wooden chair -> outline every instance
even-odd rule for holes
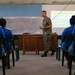
[[[61,46],[62,40],[61,35],[58,35],[57,38],[57,45],[56,56],[56,60],[57,58],[59,62],[60,60]]]
[[[1,44],[0,42],[0,61],[2,58],[2,63],[3,75],[5,75],[5,53],[2,53],[2,49]]]
[[[16,35],[14,35],[13,42],[13,47],[16,53],[16,61],[18,61],[20,57],[19,54],[19,37]],[[18,44],[15,44],[16,43]]]

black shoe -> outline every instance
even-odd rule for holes
[[[42,57],[47,57],[47,52],[43,52],[45,53],[40,56]]]
[[[41,57],[47,57],[47,54],[42,54]]]
[[[55,52],[55,50],[52,50],[52,53],[49,55],[53,56]]]
[[[52,53],[49,55],[53,56],[55,54]]]

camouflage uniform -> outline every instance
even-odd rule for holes
[[[50,43],[51,39],[52,29],[51,28],[47,29],[47,28],[43,30],[43,35],[44,47],[44,51],[47,52],[49,51],[51,46]],[[48,17],[47,17],[43,19],[43,26],[46,26],[44,27],[51,25],[52,23],[51,24],[51,19]]]

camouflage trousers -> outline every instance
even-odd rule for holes
[[[44,51],[46,52],[50,51],[51,47],[51,34],[43,34],[44,47]]]

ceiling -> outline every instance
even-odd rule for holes
[[[71,4],[75,4],[75,0],[0,0],[0,4],[41,4],[39,3],[44,4],[65,4],[70,3]]]

